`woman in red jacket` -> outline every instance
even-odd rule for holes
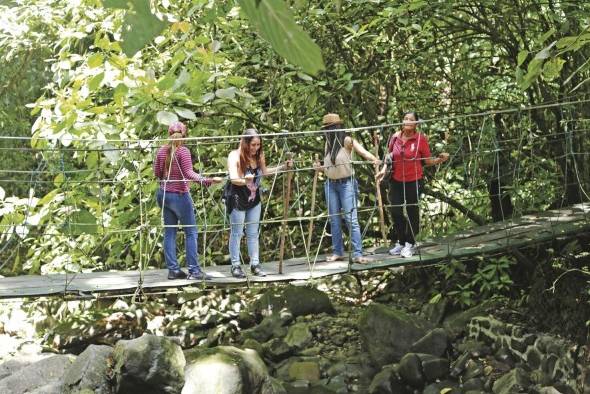
[[[391,174],[389,189],[389,201],[392,206],[391,211],[397,237],[397,241],[394,247],[388,252],[392,255],[400,255],[404,257],[411,257],[415,252],[415,239],[419,231],[419,196],[422,188],[423,166],[427,166],[439,164],[447,160],[449,156],[448,153],[441,153],[435,158],[431,157],[431,153],[428,141],[425,135],[417,131],[418,115],[414,112],[408,112],[404,116],[401,130],[393,135],[388,142],[388,149],[393,167]],[[381,181],[385,176],[387,171],[387,163],[377,175],[377,180]],[[404,216],[404,207],[407,212]]]

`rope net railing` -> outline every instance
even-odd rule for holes
[[[52,138],[37,135],[33,137],[0,137],[3,150],[22,150],[23,141],[32,144],[26,149],[36,155],[40,164],[33,170],[11,170],[8,163],[0,163],[0,187],[16,182],[28,185],[29,193],[24,197],[11,196],[8,189],[0,202],[0,245],[1,267],[16,272],[81,272],[98,270],[163,268],[161,212],[154,200],[160,182],[153,176],[152,163],[156,151],[167,139]],[[427,136],[434,157],[442,151],[448,152],[451,158],[443,164],[425,169],[425,187],[420,202],[421,222],[418,243],[427,243],[478,225],[552,209],[562,209],[574,203],[590,201],[589,137],[590,125],[586,107],[590,99],[543,104],[536,106],[432,118],[420,121],[419,131]],[[330,252],[328,213],[323,191],[324,174],[317,175],[313,165],[314,155],[324,156],[324,130],[261,133],[266,159],[270,166],[282,162],[287,151],[294,153],[294,168],[271,176],[262,183],[263,212],[260,222],[261,262],[277,260],[281,227],[285,230],[286,257],[305,257],[311,275],[320,255]],[[227,263],[229,222],[221,200],[222,186],[205,187],[190,186],[196,212],[199,237],[199,261],[202,266]],[[373,162],[353,159],[354,178],[359,184],[357,211],[365,248],[390,245],[381,232],[384,226],[392,239],[390,209],[396,206],[404,208],[411,204],[394,205],[388,202],[386,181],[381,184],[382,205],[377,202]],[[237,148],[241,131],[231,135],[189,136],[184,144],[190,149],[196,171],[207,176],[226,175],[225,160],[230,151]],[[399,130],[400,123],[342,129],[382,159],[390,136]],[[291,174],[293,195],[284,217],[284,196],[277,182],[285,182],[286,174]],[[542,131],[532,117],[534,111],[546,111],[545,116],[550,119],[557,113],[561,118],[554,120]],[[317,176],[317,206],[311,211],[313,176]],[[458,241],[448,236],[446,245],[450,256]],[[33,250],[41,256],[22,256],[22,250]],[[379,216],[380,207],[386,212],[383,223]],[[183,265],[184,253],[178,253],[179,263]],[[510,231],[510,221],[505,221],[506,232]]]

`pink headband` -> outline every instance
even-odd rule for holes
[[[177,121],[170,124],[168,129],[169,135],[172,135],[179,132],[183,134],[186,134],[187,128],[185,124],[179,121]]]

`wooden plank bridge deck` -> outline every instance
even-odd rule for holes
[[[504,250],[548,241],[554,238],[570,236],[577,233],[590,231],[590,204],[586,203],[532,215],[527,215],[520,218],[473,228],[466,231],[421,244],[418,254],[411,258],[392,257],[387,254],[387,248],[375,248],[368,257],[371,261],[366,264],[353,264],[349,267],[348,261],[334,262],[327,262],[322,257],[314,264],[308,262],[306,257],[285,260],[283,264],[283,274],[278,274],[278,262],[272,262],[262,265],[269,276],[238,279],[231,277],[228,266],[217,266],[205,267],[205,271],[213,277],[211,281],[202,282],[167,279],[167,269],[151,269],[143,272],[143,289],[150,291],[189,286],[245,286],[248,280],[255,283],[303,280],[322,277],[354,271],[359,271],[409,265],[435,263],[451,258],[459,258],[498,252]],[[0,278],[0,298],[16,298],[61,295],[67,295],[77,297],[91,296],[98,293],[128,294],[136,290],[140,276],[140,271],[117,271],[115,272],[102,272],[36,275]]]

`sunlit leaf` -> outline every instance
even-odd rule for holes
[[[526,56],[527,58],[529,52],[525,50],[523,50],[518,53],[517,64],[517,66],[521,66],[526,59]]]
[[[553,58],[545,62],[542,73],[543,79],[550,81],[558,77],[559,76],[565,62],[566,61],[558,57],[557,58]]]
[[[90,91],[94,91],[98,89],[104,78],[105,73],[100,73],[91,78],[89,82],[88,83],[88,88]]]
[[[315,76],[321,70],[325,69],[320,48],[316,43],[312,41],[309,35],[305,32],[295,23],[292,13],[283,0],[240,0],[239,2],[249,20],[263,38],[268,41],[276,52],[290,62],[301,67],[306,72]]]
[[[193,120],[197,119],[193,111],[185,108],[181,108],[177,107],[174,109],[177,114],[186,119]]]
[[[87,62],[89,67],[91,68],[95,68],[103,64],[104,58],[104,56],[100,53],[94,53],[89,57]]]
[[[215,93],[216,96],[220,98],[231,99],[235,97],[236,92],[236,88],[234,87],[229,87],[231,88],[223,89],[218,89]]]
[[[557,41],[555,41],[553,42],[535,55],[535,59],[543,60],[549,58],[551,55],[551,49],[556,45]]]
[[[96,234],[98,229],[96,217],[88,211],[84,209],[82,209],[70,215],[70,221],[71,222],[67,223],[69,231],[73,234]]]
[[[160,111],[156,114],[156,118],[159,123],[167,126],[173,123],[178,121],[178,118],[176,114],[168,111]]]

